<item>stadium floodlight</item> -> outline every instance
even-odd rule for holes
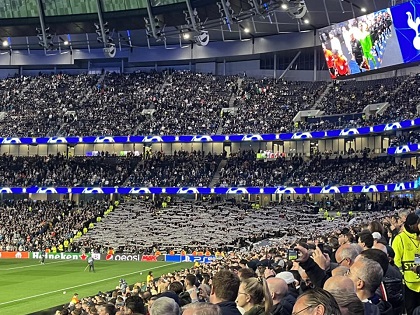
[[[282,0],[283,3],[282,3],[281,7],[285,10],[286,10],[289,15],[290,16],[295,19],[300,19],[304,17],[307,12],[307,7],[305,1],[306,0]],[[286,9],[283,8],[287,7],[286,8]]]

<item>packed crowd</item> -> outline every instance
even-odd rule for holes
[[[85,135],[103,136],[110,135],[130,135],[134,134],[137,127],[148,118],[142,111],[152,107],[160,101],[159,95],[164,81],[164,74],[156,72],[144,73],[138,73],[124,74],[108,73],[104,74],[103,79],[96,82],[92,89],[91,94],[86,96],[82,102],[74,103],[71,109],[75,113],[68,122],[61,126],[60,135],[74,135],[78,136]]]
[[[51,186],[55,187],[60,186],[65,187],[80,186],[84,187],[95,186],[122,186],[125,181],[134,170],[142,157],[119,157],[115,156],[83,157],[78,156],[68,158],[61,154],[56,155],[27,157],[4,155],[0,156],[0,186],[5,187],[19,186],[23,187],[36,186],[47,187]]]
[[[347,81],[343,82],[339,81],[335,82],[327,94],[326,94],[317,108],[324,111],[326,116],[327,115],[350,113],[361,113],[365,107],[370,104],[384,103],[388,100],[395,90],[399,88],[403,82],[408,78],[404,77],[395,77],[393,78],[381,79],[370,81]]]
[[[83,232],[84,229],[96,223],[98,217],[102,217],[104,213],[109,207],[109,203],[105,201],[94,201],[88,202],[78,205],[69,201],[38,201],[29,199],[17,201],[9,200],[0,202],[0,222],[5,223],[0,226],[0,251],[42,251],[46,249],[68,251],[75,251],[73,240],[79,231]]]
[[[153,187],[188,187],[192,186],[199,187],[208,186],[212,180],[222,158],[222,155],[213,155],[209,153],[207,155],[202,151],[197,151],[189,152],[188,151],[174,151],[174,155],[165,155],[160,152],[156,152],[137,165],[129,177],[127,182],[127,186]]]
[[[97,248],[101,244],[108,246],[123,252],[142,252],[153,253],[153,248],[176,250],[192,248],[214,248],[228,246],[238,248],[246,245],[246,240],[259,239],[282,235],[288,232],[287,226],[293,221],[293,227],[289,227],[290,231],[297,229],[299,220],[303,217],[310,220],[306,229],[311,232],[315,231],[323,216],[318,214],[308,214],[313,212],[313,207],[308,203],[276,205],[265,208],[255,213],[249,204],[236,205],[228,202],[173,202],[164,207],[157,206],[154,202],[140,200],[126,203],[121,208],[107,216],[101,223],[77,241],[80,246]],[[197,233],[194,238],[188,237],[197,230],[207,231],[204,233]],[[141,229],[136,228],[143,222],[149,222]],[[151,232],[156,235],[156,239],[150,239]],[[260,230],[263,223],[264,231]],[[303,208],[307,213],[302,213]],[[279,226],[285,227],[279,230]],[[217,226],[213,222],[218,222]]]
[[[396,162],[394,158],[384,157],[371,158],[365,157],[362,158],[352,157],[345,159],[340,156],[334,159],[323,158],[320,156],[315,156],[309,161],[304,163],[287,179],[286,184],[290,186],[296,186],[305,185],[322,186],[343,184],[346,185],[368,185],[382,183],[396,183],[414,180],[418,178],[418,170],[413,166],[407,165],[405,161]]]
[[[239,78],[235,76],[225,77],[181,71],[172,73],[160,72],[121,74],[107,73],[100,75],[81,74],[76,76],[60,74],[10,78],[0,81],[0,106],[2,121],[0,136],[38,136],[75,135],[79,136],[92,135],[98,136],[139,134],[144,135],[183,134],[245,133],[249,134],[354,127],[411,119],[417,117],[417,101],[420,91],[418,75],[367,81],[353,81],[333,83],[321,82],[290,82],[265,79]],[[300,110],[315,109],[323,110],[325,116],[320,119],[294,122],[294,118]],[[390,106],[380,114],[367,117],[361,114],[366,105],[388,101]],[[234,107],[237,111],[222,113],[222,108]],[[348,113],[360,113],[354,117]]]
[[[192,268],[158,276],[150,271],[145,282],[129,285],[122,279],[116,289],[79,300],[77,296],[57,314],[100,314],[201,315],[205,314],[214,315],[270,315],[316,314],[338,315],[343,314],[418,314],[420,303],[418,289],[420,268],[416,264],[408,269],[403,267],[407,260],[414,261],[414,253],[418,254],[420,219],[413,211],[416,207],[412,205],[396,212],[399,201],[395,199],[383,213],[368,212],[354,217],[350,214],[338,217],[334,221],[314,220],[314,215],[305,212],[302,204],[284,208],[267,207],[258,210],[258,233],[269,232],[273,219],[273,211],[277,211],[276,228],[288,227],[282,235],[270,238],[270,232],[263,236],[261,241],[247,244],[241,248],[232,248],[226,251],[217,246],[215,250],[221,250],[219,258],[208,264],[194,264]],[[252,233],[252,225],[241,225],[241,231]],[[133,218],[136,211],[127,211],[127,218]],[[171,230],[173,239],[182,235]],[[407,248],[411,241],[418,248]],[[213,222],[211,215],[205,221]]]
[[[266,133],[290,131],[293,123],[293,119],[299,111],[311,108],[326,87],[327,82],[278,82],[272,79],[264,79],[260,80],[252,79],[245,79],[238,91],[238,98],[235,104],[238,108],[236,115],[225,114],[222,128],[224,134],[239,133],[244,133],[249,134],[256,133]]]
[[[410,131],[406,133],[403,133],[397,136],[397,135],[391,137],[390,140],[390,146],[393,147],[409,144],[416,144],[420,142],[420,132],[416,130],[412,131]]]
[[[309,160],[305,161],[300,157],[289,159],[279,157],[273,160],[258,160],[255,151],[240,151],[227,160],[227,164],[220,170],[220,177],[217,186],[261,186],[281,186],[285,185],[290,187],[309,186],[350,185],[366,185],[382,183],[395,183],[414,180],[418,178],[418,170],[413,166],[407,165],[405,161],[396,162],[395,158],[383,157],[369,158],[367,151],[355,154],[344,156],[339,155],[335,158],[330,158],[328,154],[315,154]]]
[[[50,135],[54,136],[58,133],[60,126],[64,123],[73,115],[70,113],[76,105],[83,103],[86,95],[90,93],[91,88],[95,85],[99,77],[96,75],[80,75],[74,76],[63,74],[55,75],[40,75],[36,77],[28,77],[24,76],[15,78],[9,78],[0,81],[0,93],[1,97],[0,104],[1,111],[6,112],[5,116],[0,127],[0,135],[3,137],[37,137]]]
[[[44,156],[15,156],[3,154],[0,158],[0,187],[28,187],[32,186],[47,187],[110,187],[115,186],[134,187],[270,187],[287,186],[291,187],[308,186],[353,185],[364,185],[394,183],[416,180],[420,175],[417,167],[410,165],[404,160],[397,162],[395,157],[370,157],[367,150],[358,153],[351,151],[344,155],[326,153],[313,155],[305,161],[302,157],[278,157],[271,159],[258,159],[254,150],[239,151],[228,157],[224,154],[214,154],[197,151],[188,152],[180,150],[171,155],[158,152],[122,157],[108,154],[90,157],[77,156],[68,158],[61,154]]]
[[[218,129],[220,121],[220,116],[222,108],[229,107],[229,101],[232,93],[237,90],[237,77],[224,77],[207,74],[184,72],[175,72],[168,79],[162,89],[158,99],[154,106],[155,111],[152,117],[141,124],[136,132],[139,134],[145,134],[164,135],[173,134],[177,135],[186,134],[196,134],[203,135],[214,134]]]
[[[268,186],[281,186],[286,182],[292,172],[298,169],[303,162],[303,158],[299,157],[287,160],[281,156],[273,161],[256,160],[256,152],[251,150],[249,151],[242,151],[235,153],[227,160],[227,164],[219,171],[219,182],[215,185],[224,187],[253,186],[265,187]]]

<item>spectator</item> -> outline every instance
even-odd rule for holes
[[[270,311],[273,305],[273,302],[265,278],[259,277],[261,278],[251,278],[243,280],[240,285],[236,301],[238,306],[243,308],[245,311],[244,315],[257,315],[270,314]]]
[[[316,314],[325,315],[341,315],[340,309],[336,301],[332,295],[326,291],[320,288],[316,288],[314,289],[308,290],[301,294],[297,300],[294,306],[292,314],[299,314],[301,315],[312,314],[315,309],[317,310]]]
[[[183,308],[184,310],[182,314],[183,315],[222,315],[222,313],[220,307],[214,304],[206,303],[195,303],[187,305]]]
[[[150,309],[150,315],[180,315],[180,310],[178,304],[172,299],[168,297],[161,297],[154,301],[154,302]]]
[[[240,284],[239,278],[233,273],[229,271],[223,270],[216,273],[213,277],[212,282],[212,286],[210,298],[210,302],[219,306],[221,310],[223,315],[241,315],[238,309],[237,309],[235,301],[237,297]]]
[[[395,264],[400,270],[403,273],[405,282],[405,307],[408,315],[413,314],[415,308],[420,305],[420,280],[415,271],[417,270],[409,264],[416,263],[417,258],[420,254],[419,250],[420,244],[416,234],[420,233],[419,228],[419,218],[414,212],[407,215],[404,225],[404,230],[396,236],[392,244],[392,247],[395,252],[395,256],[394,260]]]
[[[273,302],[273,306],[270,312],[273,315],[291,315],[292,313],[293,307],[296,301],[296,298],[292,296],[289,292],[287,284],[283,279],[275,278],[268,278],[267,281],[268,286]]]
[[[364,306],[362,302],[356,294],[354,284],[348,277],[344,276],[333,276],[326,281],[324,285],[324,290],[328,291],[336,300],[339,306],[342,315],[349,315],[356,314],[360,315],[365,314],[364,310]]]
[[[372,248],[374,242],[374,238],[369,230],[364,230],[358,234],[358,243],[360,247],[364,250],[371,248]]]

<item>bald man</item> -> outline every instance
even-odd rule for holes
[[[333,277],[336,276],[345,276],[348,272],[349,268],[344,266],[339,266],[335,268],[331,271],[331,273]]]
[[[297,299],[290,294],[289,294],[288,290],[288,286],[286,282],[282,279],[278,278],[267,278],[267,283],[271,296],[273,300],[273,306],[271,310],[271,315],[291,315],[292,313],[293,307]]]
[[[381,250],[383,252],[387,255],[388,255],[388,253],[387,249],[385,245],[381,243],[377,243],[377,241],[373,246],[372,248]]]
[[[331,293],[335,291],[344,291],[348,293],[354,293],[356,292],[354,283],[353,282],[349,277],[345,276],[333,276],[326,281],[323,288]]]
[[[346,276],[333,276],[326,281],[324,285],[324,289],[329,292],[333,295],[337,302],[340,308],[342,315],[364,315],[364,305],[362,301],[357,297],[355,286],[352,280]]]

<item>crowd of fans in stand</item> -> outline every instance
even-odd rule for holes
[[[67,123],[62,126],[59,134],[66,135],[93,135],[97,136],[116,135],[131,135],[135,133],[136,129],[147,118],[142,111],[151,108],[160,101],[160,90],[164,81],[164,73],[153,72],[147,73],[138,73],[124,74],[108,73],[104,74],[103,80],[98,80],[92,88],[91,94],[86,96],[82,102],[74,103],[71,109],[76,112]]]
[[[0,109],[7,114],[3,117],[0,129],[0,136],[5,137],[37,137],[50,135],[56,136],[61,126],[73,115],[70,113],[74,107],[84,103],[85,98],[96,83],[99,78],[97,75],[89,75],[83,74],[75,76],[63,74],[58,74],[54,75],[41,75],[34,77],[25,76],[5,79],[0,81]]]
[[[400,247],[400,242],[405,242],[403,234],[409,234],[413,243],[418,244],[420,217],[412,211],[420,212],[415,206],[405,203],[409,208],[395,211],[402,201],[397,198],[390,203],[387,212],[360,215],[359,220],[349,213],[332,222],[322,221],[318,229],[307,229],[307,222],[312,220],[311,214],[299,210],[303,204],[297,205],[295,211],[284,210],[280,217],[289,221],[294,228],[281,237],[266,239],[241,248],[226,251],[216,246],[217,259],[209,264],[195,264],[191,268],[166,274],[158,275],[150,271],[145,281],[129,285],[122,278],[116,289],[79,300],[75,295],[70,303],[55,314],[104,314],[197,315],[207,314],[214,315],[280,315],[303,314],[321,314],[335,315],[346,314],[416,314],[420,311],[418,293],[415,289],[419,281],[403,282],[403,278],[411,277],[407,273],[420,274],[420,268],[415,265],[412,270],[401,269],[403,257],[411,251]],[[262,215],[270,208],[261,208],[260,221],[269,221],[271,217]],[[265,229],[264,222],[258,226]],[[247,227],[243,226],[242,230],[247,232]]]
[[[260,133],[284,132],[290,130],[293,119],[299,111],[311,108],[326,86],[327,82],[278,82],[272,79],[245,79],[237,93],[238,95],[234,105],[238,107],[238,111],[235,115],[224,114],[223,131],[224,134],[238,133],[247,133],[245,134]]]
[[[251,150],[249,151],[241,151],[232,155],[227,161],[227,163],[219,172],[220,177],[217,185],[220,186],[232,187],[243,186],[257,186],[261,187],[272,186],[280,186],[284,184],[292,172],[296,170],[302,165],[303,161],[302,157],[298,157],[287,160],[281,156],[273,161],[256,160],[256,152]]]
[[[420,132],[416,130],[405,133],[404,133],[397,136],[396,135],[390,138],[390,146],[393,147],[409,144],[416,144],[420,142]]]
[[[174,151],[174,155],[166,155],[160,152],[155,152],[138,165],[129,177],[127,183],[128,186],[152,187],[188,187],[193,186],[200,187],[209,185],[223,156],[219,155],[205,154],[204,151],[197,151],[189,152],[188,151]]]
[[[417,118],[417,100],[420,94],[419,75],[367,81],[355,81],[334,83],[320,82],[289,82],[270,79],[240,79],[236,76],[225,77],[181,71],[172,73],[166,72],[133,73],[127,74],[105,73],[101,75],[75,75],[59,74],[9,78],[0,81],[0,105],[2,124],[0,128],[0,136],[9,137],[72,135],[80,136],[89,135],[101,136],[138,134],[145,135],[185,134],[244,133],[249,134],[293,131],[324,130],[335,128],[355,127]],[[313,121],[292,122],[299,111],[313,108],[319,109],[329,116]],[[361,113],[368,104],[388,102],[389,106],[380,114],[366,117]],[[222,108],[235,107],[237,111],[221,113]],[[359,113],[353,117],[346,114]]]
[[[0,251],[42,251],[47,248],[51,249],[60,245],[64,246],[64,241],[68,240],[68,246],[62,249],[65,251],[76,251],[73,242],[71,242],[79,230],[83,231],[84,228],[88,228],[90,223],[96,223],[97,217],[102,217],[108,206],[108,202],[104,201],[93,201],[87,202],[77,205],[69,201],[39,201],[29,199],[17,201],[9,200],[0,202],[0,222],[8,224],[1,224],[0,229]]]
[[[4,155],[0,156],[0,186],[5,187],[17,186],[26,187],[31,186],[52,187],[62,186],[66,187],[79,186],[85,187],[94,186],[122,186],[125,181],[138,164],[142,157],[120,157],[114,156],[82,157],[78,156],[68,158],[61,154],[56,155],[27,157]]]
[[[232,93],[238,89],[236,77],[224,77],[207,74],[184,72],[175,72],[170,76],[165,84],[162,88],[159,98],[153,108],[155,111],[152,118],[147,120],[140,125],[137,131],[138,134],[147,134],[164,135],[173,134],[177,135],[182,134],[214,134],[218,130],[222,108],[229,107],[229,101]]]
[[[315,154],[306,162],[300,156],[289,159],[279,157],[273,160],[258,160],[255,151],[242,151],[229,158],[226,165],[220,171],[218,186],[258,186],[262,187],[269,186],[281,186],[285,185],[290,187],[307,186],[350,185],[366,185],[384,183],[395,183],[415,180],[418,176],[418,170],[413,166],[407,165],[405,161],[396,162],[394,157],[381,157],[369,158],[367,151],[359,154],[353,154],[344,157],[338,154],[336,158],[331,158],[326,154]]]
[[[288,186],[292,187],[305,186],[354,185],[365,185],[402,182],[416,180],[419,176],[417,168],[403,160],[396,162],[395,157],[370,157],[367,149],[358,153],[349,150],[347,155],[336,154],[332,157],[329,153],[312,155],[307,161],[298,156],[285,158],[281,156],[271,159],[258,159],[255,150],[246,150],[232,153],[228,158],[226,152],[219,154],[204,153],[204,151],[195,151],[189,152],[180,150],[171,155],[158,152],[121,157],[105,153],[101,156],[85,157],[81,156],[67,157],[61,154],[44,156],[15,156],[3,154],[0,158],[0,187],[28,186],[53,187],[100,187],[119,186],[142,187],[241,187],[245,186],[264,187]],[[220,164],[223,159],[226,164]],[[215,176],[219,168],[218,177]]]
[[[379,157],[370,159],[366,157],[362,158],[352,157],[345,159],[339,157],[335,159],[324,159],[320,156],[315,156],[309,161],[303,164],[299,169],[292,173],[286,182],[287,186],[298,186],[302,185],[307,186],[323,186],[343,184],[346,185],[368,185],[382,183],[396,183],[415,180],[419,176],[415,167],[407,165],[405,161],[396,162],[394,158],[384,157]]]
[[[330,89],[328,93],[324,97],[317,108],[324,111],[326,115],[349,113],[361,113],[367,105],[372,104],[382,103],[387,101],[392,93],[401,86],[402,82],[406,80],[406,77],[392,77],[394,78],[381,79],[370,81],[347,81],[343,82],[337,81]]]

